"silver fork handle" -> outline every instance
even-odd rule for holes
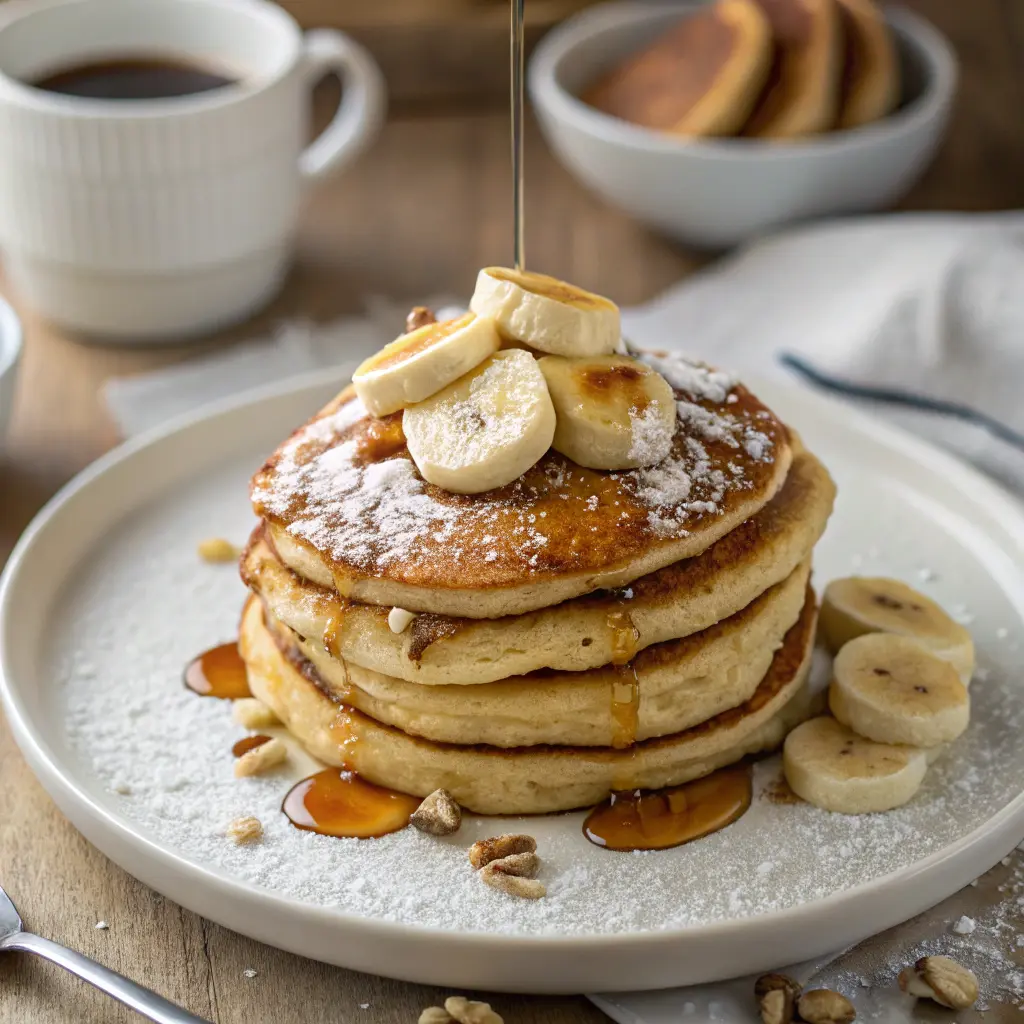
[[[36,954],[59,965],[157,1024],[209,1024],[209,1022],[186,1011],[150,990],[143,987],[81,954],[32,933],[20,932],[0,943],[0,950],[20,950]]]

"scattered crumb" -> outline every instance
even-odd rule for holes
[[[109,929],[108,923],[104,920],[100,920],[94,926],[96,930],[104,931]]]
[[[257,971],[252,968],[246,968],[243,972],[243,974],[246,978],[251,979],[257,977]]]
[[[369,1008],[370,1004],[368,1003],[361,1003],[359,1004],[358,1004],[360,1009],[365,1010]]]
[[[965,915],[960,917],[958,921],[953,925],[952,929],[955,933],[963,935],[974,932],[976,925],[975,920]]]
[[[242,552],[237,546],[222,538],[209,538],[200,542],[197,548],[198,553],[201,559],[209,563],[224,563],[237,562]]]

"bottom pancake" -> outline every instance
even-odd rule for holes
[[[529,814],[569,810],[598,803],[615,790],[660,788],[696,779],[746,756],[776,748],[790,730],[817,710],[819,699],[806,689],[817,608],[811,591],[798,622],[788,632],[759,688],[746,703],[682,733],[638,743],[627,750],[553,746],[507,749],[437,743],[404,734],[326,696],[309,662],[287,660],[265,625],[261,603],[251,598],[243,614],[239,645],[248,670],[251,691],[277,714],[293,736],[312,754],[329,765],[346,766],[372,782],[421,797],[445,787],[465,809],[484,814]]]

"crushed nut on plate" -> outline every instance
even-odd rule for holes
[[[754,990],[756,999],[761,1000],[769,992],[777,990],[787,990],[795,1000],[799,997],[802,991],[802,986],[794,979],[786,975],[775,973],[770,973],[761,976],[756,980]]]
[[[431,1006],[423,1010],[418,1019],[418,1024],[450,1024],[454,1020],[443,1007]]]
[[[856,1019],[856,1011],[851,1002],[839,993],[825,989],[807,991],[801,995],[797,1003],[797,1012],[800,1019],[808,1024],[849,1024]]]
[[[200,558],[209,563],[225,563],[238,561],[242,551],[236,546],[223,538],[209,538],[200,542],[197,548]]]
[[[492,861],[506,857],[512,854],[527,853],[532,853],[536,851],[536,841],[532,836],[521,834],[505,834],[475,842],[469,849],[469,859],[473,868],[478,869],[483,867]]]
[[[225,831],[226,835],[240,845],[256,841],[263,836],[263,828],[259,819],[251,816],[234,819],[227,827]]]
[[[420,831],[437,836],[449,835],[458,831],[461,825],[461,810],[458,804],[447,790],[438,789],[426,797],[410,818],[411,824]]]
[[[794,1018],[794,1002],[792,994],[787,988],[777,988],[766,992],[760,999],[760,1013],[763,1024],[791,1024]]]
[[[943,956],[928,956],[918,960],[913,967],[905,968],[899,975],[899,985],[902,990],[919,998],[927,998],[949,1009],[964,1009],[970,1007],[978,999],[979,991],[977,978],[971,970],[949,957]]]
[[[280,720],[270,708],[257,698],[240,698],[233,701],[233,718],[248,730],[255,730],[272,727],[280,724]]]
[[[235,760],[234,771],[235,776],[240,778],[263,773],[283,763],[287,758],[287,747],[279,738],[273,738],[248,751]]]
[[[494,1011],[488,1003],[469,1000],[461,996],[452,996],[445,1001],[445,1011],[459,1024],[504,1024],[502,1017]]]
[[[531,876],[535,875],[539,865],[539,859],[535,853],[529,851],[519,854],[514,854],[487,863],[480,871],[481,880],[489,886],[510,895],[528,899],[538,899],[546,896],[546,887]]]

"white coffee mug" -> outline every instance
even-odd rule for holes
[[[0,9],[0,246],[4,250],[8,281],[29,304],[55,323],[88,336],[134,342],[181,339],[241,319],[274,296],[287,272],[304,185],[344,165],[372,139],[384,118],[385,92],[381,72],[363,49],[338,31],[317,29],[304,35],[286,11],[264,0],[16,0]],[[91,99],[45,91],[30,84],[63,69],[96,61],[132,58],[174,58],[223,72],[237,81],[212,91],[160,99]],[[328,72],[343,79],[342,101],[331,124],[306,150],[311,86]]]

